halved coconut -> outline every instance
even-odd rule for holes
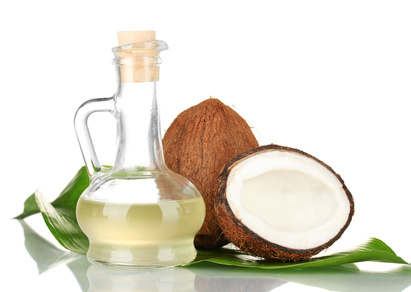
[[[218,215],[220,226],[228,239],[242,250],[253,255],[269,259],[277,259],[285,261],[296,261],[305,259],[314,255],[333,244],[342,234],[346,229],[351,221],[354,211],[354,204],[352,196],[340,176],[333,171],[329,166],[311,155],[296,149],[275,145],[267,145],[245,152],[227,163],[221,173],[219,193],[216,203],[216,211]]]

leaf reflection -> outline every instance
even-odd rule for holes
[[[40,275],[58,266],[66,264],[77,280],[81,288],[81,291],[88,291],[89,283],[86,274],[87,269],[90,265],[85,256],[75,253],[61,250],[40,235],[34,230],[23,220],[18,220],[24,231],[25,243],[25,248],[34,261],[36,262],[39,274]]]
[[[24,232],[26,249],[37,264],[39,274],[45,273],[55,267],[65,264],[69,268],[76,278],[82,291],[98,291],[117,292],[121,287],[121,291],[156,291],[160,292],[167,291],[212,291],[216,292],[225,291],[255,291],[266,292],[271,291],[289,282],[335,291],[388,291],[393,292],[402,291],[411,284],[411,267],[406,265],[398,265],[398,268],[385,272],[370,272],[362,271],[354,264],[350,264],[324,268],[301,268],[270,270],[255,268],[248,268],[228,266],[206,262],[199,263],[185,267],[178,267],[173,269],[143,270],[124,269],[105,267],[98,267],[90,264],[85,256],[59,249],[42,237],[23,220],[19,220]]]
[[[359,270],[355,264],[351,264],[322,268],[311,268],[289,269],[269,270],[224,266],[211,263],[201,263],[186,268],[197,274],[196,281],[196,288],[202,286],[206,283],[214,288],[213,291],[217,292],[224,291],[269,291],[274,289],[287,282],[292,282],[308,286],[312,286],[333,291],[385,291],[395,292],[402,291],[407,287],[411,285],[411,267],[402,265],[396,269],[385,272],[367,272]],[[241,287],[258,287],[257,285],[261,286],[256,290],[245,290]],[[199,288],[198,291],[204,291]]]

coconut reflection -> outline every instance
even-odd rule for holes
[[[255,273],[250,272],[248,268],[239,270],[235,268],[232,272],[228,270],[222,271],[218,269],[216,271],[208,273],[204,273],[199,269],[195,281],[195,286],[198,292],[206,291],[221,292],[233,291],[240,292],[248,292],[252,291],[267,292],[272,291],[288,282],[278,279],[273,271],[269,276],[266,272],[261,276]],[[204,267],[201,263],[202,268],[207,269],[208,263]]]

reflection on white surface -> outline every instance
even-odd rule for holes
[[[195,265],[186,268],[188,269],[196,274],[195,285],[197,291],[212,291],[216,292],[229,291],[254,291],[269,292],[287,283],[288,282],[277,278],[275,271],[263,272],[259,269],[241,268],[237,268],[229,266],[224,266],[208,263],[203,263]]]
[[[228,291],[273,291],[289,281],[307,286],[316,287],[332,291],[350,292],[353,291],[388,291],[393,292],[398,291],[402,291],[407,287],[411,285],[411,267],[398,265],[397,268],[387,272],[366,272],[360,271],[356,265],[352,264],[326,268],[293,269],[273,270],[268,270],[245,268],[239,268],[219,265],[208,263],[204,263],[200,265],[195,265],[187,268],[197,274],[196,279],[196,288],[206,285],[214,288],[209,290],[202,290],[198,289],[198,291],[213,291],[217,292]],[[242,290],[242,287],[250,287],[250,289]]]
[[[24,231],[26,249],[37,265],[40,275],[65,264],[74,276],[80,287],[80,291],[99,292],[139,291],[180,292],[190,291],[195,292],[210,291],[214,292],[239,291],[257,291],[261,292],[278,291],[293,291],[289,282],[300,284],[300,286],[312,289],[336,291],[382,291],[399,292],[411,287],[411,266],[401,265],[386,265],[394,268],[388,271],[378,272],[371,272],[361,271],[357,265],[352,264],[328,268],[268,270],[253,268],[244,268],[220,265],[209,263],[201,263],[190,266],[170,269],[124,269],[90,265],[84,255],[80,255],[59,249],[39,235],[24,221],[19,221]],[[60,283],[56,283],[56,289],[62,288]],[[63,272],[67,274],[67,269],[59,269]]]
[[[61,264],[68,263],[77,258],[81,256],[71,252],[66,252],[59,249],[39,235],[23,220],[17,220],[23,228],[25,240],[25,245],[26,249],[30,255],[35,261],[37,265],[39,274],[41,274]]]
[[[93,265],[91,265],[88,270],[87,273],[90,285],[88,292],[115,292],[120,291],[125,292],[129,292],[133,291],[138,292],[165,292],[174,291],[189,292],[196,291],[194,285],[196,275],[188,270],[183,268],[163,269],[133,269],[115,268]]]

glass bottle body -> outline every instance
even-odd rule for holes
[[[90,246],[87,256],[90,261],[105,264],[140,266],[147,267],[183,265],[190,262],[196,257],[196,251],[193,244],[193,239],[203,223],[205,209],[203,199],[195,194],[194,190],[178,183],[175,177],[162,173],[153,173],[143,178],[123,177],[113,177],[109,174],[95,183],[81,197],[77,206],[77,216],[80,227],[89,238]],[[155,196],[165,196],[175,199],[156,199]],[[164,186],[167,190],[166,194],[161,193]],[[131,201],[131,197],[142,197]]]
[[[117,71],[119,82],[117,93],[112,98],[86,103],[79,109],[75,119],[78,137],[90,176],[90,186],[82,193],[77,206],[77,218],[80,227],[89,239],[90,245],[87,257],[91,262],[112,265],[146,267],[158,267],[182,265],[191,262],[196,256],[193,240],[204,220],[205,210],[204,201],[196,188],[186,179],[172,172],[166,167],[163,156],[156,91],[156,81],[126,82],[124,72],[140,70],[149,72],[154,60],[149,52],[136,50],[139,58],[148,64],[143,67],[132,57],[131,64],[125,64],[123,56],[118,58]],[[117,152],[114,165],[110,168],[102,167],[96,157],[86,123],[88,115],[95,111],[108,111],[115,116],[117,123]],[[114,48],[121,53],[123,48]]]

